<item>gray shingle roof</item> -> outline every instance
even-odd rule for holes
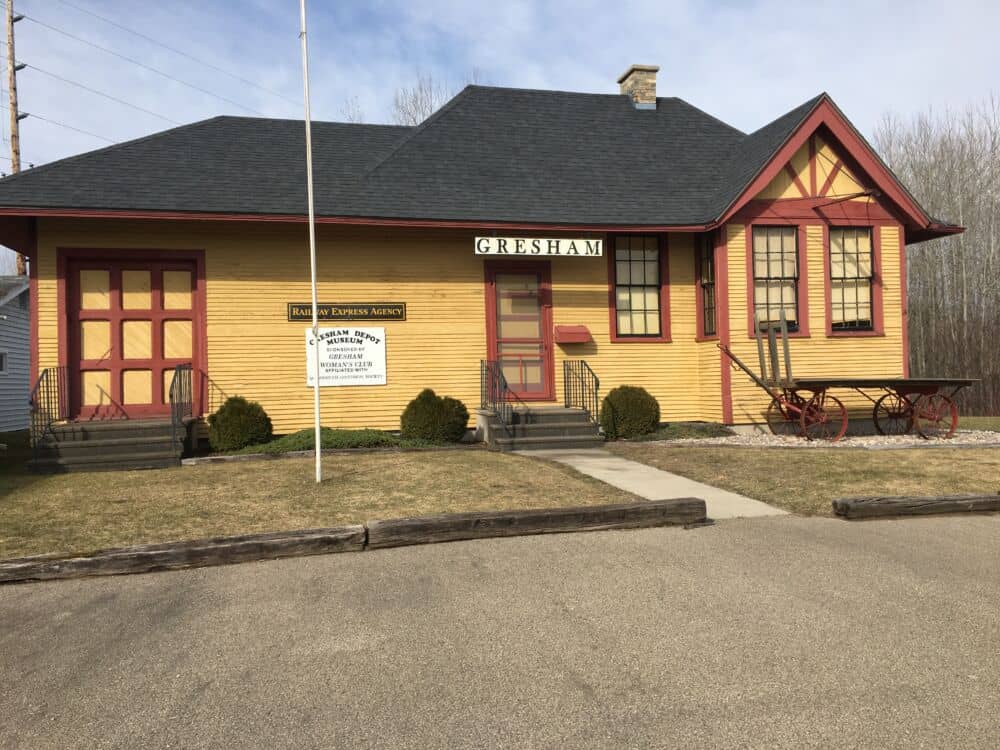
[[[341,216],[560,223],[674,225],[706,223],[717,219],[823,97],[816,97],[749,136],[677,98],[659,98],[655,110],[636,110],[625,96],[469,86],[418,128],[317,122],[313,126],[316,211],[319,216]],[[301,121],[222,116],[55,162],[0,180],[0,207],[116,209],[299,215],[305,213],[304,135]]]

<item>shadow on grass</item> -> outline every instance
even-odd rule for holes
[[[0,433],[0,444],[6,445],[6,449],[0,452],[0,499],[22,488],[35,483],[45,478],[28,472],[27,463],[33,455],[30,445],[29,433],[26,429],[21,431]]]

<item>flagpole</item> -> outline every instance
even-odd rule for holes
[[[321,449],[320,386],[320,345],[318,329],[317,267],[313,183],[310,102],[309,93],[308,50],[305,0],[300,0],[300,35],[302,55],[305,121],[306,168],[311,277],[312,313],[312,333],[314,348],[314,407],[315,481],[319,484],[322,480]]]

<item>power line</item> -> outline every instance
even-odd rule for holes
[[[117,28],[147,41],[173,53],[228,76],[236,80],[296,105],[300,105],[300,102],[218,66],[198,58],[184,51],[166,44],[154,38],[136,30],[125,26],[113,20],[67,0],[57,0],[62,4],[98,19]]]
[[[37,114],[33,112],[22,112],[23,115],[54,125],[61,127],[114,144],[118,142],[106,137],[62,122],[53,120]],[[6,106],[2,109],[9,109]]]
[[[238,102],[216,93],[175,77],[165,72],[103,46],[27,15],[23,15],[24,20],[28,20],[35,24],[87,45],[161,76],[192,89],[261,116],[265,114]]]
[[[25,67],[65,83],[79,88],[136,110],[153,116],[175,125],[180,125],[181,123],[166,116],[106,93],[40,68],[32,64],[24,63]]]

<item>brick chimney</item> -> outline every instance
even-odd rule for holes
[[[656,75],[660,66],[633,64],[618,80],[621,94],[628,95],[637,109],[656,109]]]

